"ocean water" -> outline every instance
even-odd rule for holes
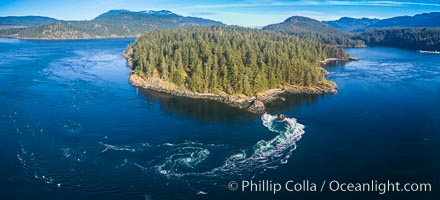
[[[132,39],[68,41],[40,41],[0,39],[0,159],[0,199],[240,199],[320,199],[331,197],[342,199],[439,199],[440,160],[440,55],[388,48],[347,49],[348,53],[361,59],[361,61],[327,68],[332,73],[327,77],[339,85],[338,95],[285,95],[286,101],[277,101],[268,105],[269,114],[255,115],[216,102],[175,97],[133,87],[128,82],[129,70],[121,54]],[[301,183],[306,180],[318,183],[334,180],[350,182],[388,181],[432,183],[432,192],[397,192],[381,195],[376,192],[280,192],[275,195],[271,192],[229,191],[229,181],[237,181],[240,186],[242,180],[284,182],[291,180]],[[275,113],[283,113],[289,117],[284,121],[276,120]]]

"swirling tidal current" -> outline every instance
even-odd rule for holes
[[[330,96],[300,95],[286,96],[286,100],[268,107],[270,113],[282,113],[289,117],[282,119],[268,113],[258,116],[213,101],[181,98],[138,89],[128,83],[129,70],[121,54],[132,40],[34,41],[0,39],[0,45],[0,169],[0,199],[142,199],[242,199],[241,193],[228,191],[227,184],[232,180],[272,178],[287,179],[293,178],[306,179],[313,177],[341,177],[348,180],[357,181],[369,175],[381,178],[423,177],[414,181],[435,183],[438,178],[439,128],[440,56],[392,49],[372,48],[349,50],[362,61],[329,69],[331,78],[339,84],[338,95]],[[256,193],[252,199],[266,199],[274,197]],[[314,199],[304,193],[304,199]],[[305,132],[307,137],[301,138]]]
[[[165,158],[165,163],[156,167],[160,173],[169,176],[199,176],[203,175],[210,176],[219,176],[223,177],[231,175],[255,173],[261,170],[278,167],[281,164],[285,164],[296,147],[296,142],[300,139],[304,132],[304,126],[300,124],[293,118],[278,119],[277,116],[265,113],[261,116],[262,124],[275,135],[269,140],[261,140],[251,147],[240,151],[227,157],[223,165],[204,172],[181,173],[180,168],[187,167],[194,169],[210,155],[209,146],[202,145],[202,147],[194,146],[186,146],[173,149],[171,154]]]
[[[278,119],[276,115],[265,114],[261,115],[261,122],[271,136],[269,140],[259,140],[253,145],[245,149],[233,150],[226,144],[208,144],[188,141],[181,143],[164,143],[152,146],[148,143],[142,143],[119,145],[106,144],[105,138],[92,147],[58,144],[54,141],[57,136],[51,136],[48,132],[50,125],[44,126],[21,121],[22,117],[17,113],[10,115],[10,119],[15,128],[19,138],[18,142],[19,150],[16,155],[21,164],[27,178],[39,180],[43,183],[68,190],[87,189],[100,190],[106,188],[123,187],[114,181],[116,176],[108,177],[104,174],[100,175],[103,169],[109,170],[105,173],[117,174],[124,176],[121,172],[130,169],[135,169],[142,173],[142,177],[154,177],[158,179],[178,180],[183,181],[190,187],[196,187],[201,183],[225,182],[233,178],[253,176],[268,169],[275,169],[281,164],[286,164],[296,147],[296,143],[304,133],[304,126],[296,122],[295,118]],[[60,132],[65,134],[63,137],[81,133],[80,124],[67,119]],[[124,158],[120,160],[105,160],[109,157]],[[224,158],[222,162],[215,162],[209,160]],[[200,190],[196,193],[205,192]]]
[[[2,107],[1,134],[6,136],[5,145],[2,152],[9,152],[6,160],[19,162],[19,175],[27,183],[38,186],[35,192],[46,191],[50,195],[54,191],[63,191],[74,194],[85,193],[84,197],[90,198],[120,191],[120,195],[134,194],[134,196],[167,197],[189,198],[193,195],[203,195],[223,187],[229,180],[241,177],[251,177],[270,169],[286,163],[304,131],[304,126],[296,122],[295,118],[277,119],[275,115],[265,114],[259,119],[255,116],[242,115],[247,117],[243,119],[238,118],[232,122],[220,120],[242,113],[224,105],[209,102],[208,107],[202,109],[214,109],[216,118],[206,118],[214,121],[205,122],[168,113],[166,106],[179,105],[179,102],[156,102],[155,98],[147,99],[126,81],[129,70],[121,56],[124,47],[131,40],[109,40],[110,44],[103,41],[69,41],[48,43],[36,41],[13,41],[5,57],[17,54],[21,55],[20,76],[14,71],[18,68],[12,65],[12,60],[2,59],[2,75],[7,85],[2,88]],[[169,195],[170,185],[186,184],[177,193]],[[250,122],[252,135],[229,135],[240,133]]]

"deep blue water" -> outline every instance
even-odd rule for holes
[[[361,61],[327,68],[332,73],[327,77],[339,85],[338,95],[286,95],[286,102],[279,101],[269,104],[269,113],[285,113],[290,119],[280,123],[270,115],[261,116],[247,113],[216,102],[175,97],[135,88],[128,83],[129,70],[121,55],[126,46],[134,40],[34,41],[0,39],[0,159],[0,199],[239,199],[319,199],[334,197],[340,199],[438,199],[440,183],[440,55],[389,48],[348,49],[348,53],[361,59]],[[306,180],[320,182],[333,179],[350,182],[380,181],[423,182],[432,184],[432,192],[392,193],[381,195],[376,193],[284,192],[278,194],[232,191],[227,188],[229,182],[244,179],[282,181],[293,180],[299,182]]]

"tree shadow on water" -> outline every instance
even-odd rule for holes
[[[176,114],[181,117],[195,119],[199,120],[203,122],[215,122],[217,121],[230,123],[239,120],[247,119],[252,120],[260,115],[250,113],[242,109],[232,107],[223,103],[214,100],[202,99],[195,99],[186,97],[176,96],[160,92],[153,91],[139,88],[140,93],[147,98],[148,101],[154,102],[158,102],[160,106],[164,111],[169,112]]]
[[[294,110],[304,105],[310,105],[316,103],[319,99],[324,97],[326,95],[314,94],[282,94],[284,95],[280,95],[280,98],[269,103],[266,103],[266,111],[269,113],[278,113],[287,110]]]

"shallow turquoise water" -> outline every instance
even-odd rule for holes
[[[268,106],[270,113],[283,113],[290,117],[288,121],[278,123],[271,115],[257,116],[215,102],[174,97],[138,89],[130,85],[127,80],[130,71],[121,55],[126,46],[134,40],[32,41],[1,39],[0,44],[0,171],[0,195],[7,198],[52,199],[209,199],[277,198],[320,199],[329,195],[343,199],[373,199],[383,197],[375,193],[280,193],[275,196],[271,193],[232,192],[227,189],[228,182],[245,179],[283,181],[293,179],[299,182],[306,179],[318,182],[334,179],[348,181],[388,180],[432,183],[434,191],[429,193],[392,193],[385,197],[408,198],[437,199],[440,165],[438,160],[440,147],[440,56],[390,48],[348,49],[351,55],[361,58],[361,61],[328,68],[331,74],[328,78],[340,85],[338,95],[286,95],[287,102],[275,102]]]

